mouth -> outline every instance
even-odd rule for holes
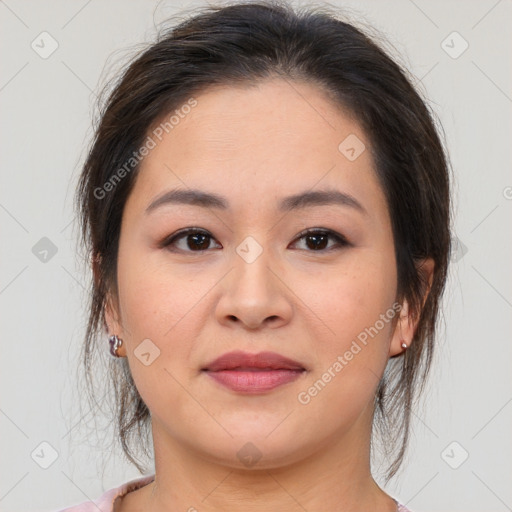
[[[256,354],[251,354],[239,351],[235,351],[223,355],[210,363],[201,370],[218,383],[236,392],[248,394],[256,394],[266,392],[293,381],[305,374],[307,370],[301,363],[273,352],[263,352]]]

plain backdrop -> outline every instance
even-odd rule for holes
[[[87,278],[77,258],[72,201],[79,169],[91,136],[95,101],[101,83],[117,69],[117,61],[136,45],[150,41],[157,25],[178,11],[195,5],[191,2],[68,0],[64,1],[0,0],[1,45],[0,106],[1,116],[0,260],[1,362],[0,444],[1,448],[0,511],[50,511],[100,496],[104,490],[141,475],[118,454],[101,447],[109,425],[83,405],[80,412],[77,393],[78,353],[84,335]],[[443,124],[454,173],[455,243],[436,360],[424,401],[413,410],[414,423],[409,454],[403,471],[385,489],[415,512],[503,512],[512,510],[512,356],[512,273],[511,78],[512,46],[510,42],[512,11],[511,0],[449,1],[404,0],[331,2],[332,6],[345,7],[352,20],[370,24],[387,37]],[[93,420],[99,421],[97,439],[84,428]]]

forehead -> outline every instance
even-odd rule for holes
[[[172,136],[167,137],[170,149],[173,137],[177,145],[179,139],[180,153],[197,161],[209,159],[231,160],[257,164],[270,157],[277,163],[284,158],[289,162],[313,161],[327,154],[337,155],[340,138],[356,132],[362,139],[364,136],[359,125],[327,98],[321,89],[308,83],[279,79],[273,79],[247,86],[214,86],[195,98],[197,105],[184,115],[172,129]]]
[[[312,84],[280,79],[273,79],[247,86],[215,86],[194,97],[195,106],[182,110],[181,115],[174,116],[172,125],[163,125],[170,117],[169,113],[148,132],[156,144],[142,162],[131,200],[143,209],[151,198],[165,190],[176,187],[202,189],[230,197],[241,205],[251,197],[279,197],[317,187],[342,189],[348,193],[374,202],[384,200],[374,172],[369,143],[357,121],[332,102],[322,89]],[[347,157],[345,140],[360,154],[355,159]],[[153,134],[160,126],[159,138]]]

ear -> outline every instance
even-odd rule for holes
[[[119,315],[119,310],[117,301],[110,292],[107,292],[105,299],[104,308],[104,312],[106,327],[109,335],[115,334],[120,337],[123,335],[123,331]]]
[[[104,305],[104,313],[106,328],[109,336],[115,334],[124,341],[125,336],[125,331],[122,326],[122,323],[120,319],[118,301],[112,296],[110,292],[107,292]],[[118,349],[118,355],[121,357],[126,357],[126,343],[123,343]]]
[[[104,304],[104,328],[108,336],[115,334],[122,339],[124,334],[120,319],[118,302],[109,290],[106,294]],[[99,268],[101,260],[101,256],[92,257],[92,268],[96,287],[100,286],[101,276]],[[118,351],[120,356],[125,356],[125,344],[122,344]]]
[[[420,318],[420,314],[414,319],[409,309],[408,303],[405,299],[398,314],[399,316],[394,329],[390,345],[389,358],[398,355],[408,349],[402,348],[401,344],[405,342],[410,348]],[[423,308],[431,288],[434,268],[434,260],[431,258],[427,258],[420,261],[417,266],[417,270],[421,275],[423,280],[427,285],[423,296],[421,308]]]

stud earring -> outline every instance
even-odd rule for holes
[[[118,337],[118,336],[114,334],[109,337],[110,350],[110,354],[114,357],[121,357],[118,353],[118,349],[122,346],[123,342],[123,340]]]
[[[408,345],[403,341],[402,340],[401,346],[404,350],[408,348]]]

